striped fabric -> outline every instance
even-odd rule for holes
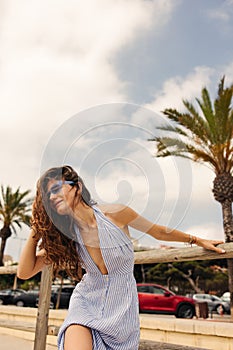
[[[72,324],[78,324],[86,326],[90,328],[92,332],[93,344],[93,350],[137,350],[139,345],[139,330],[138,299],[135,279],[133,275],[134,257],[133,246],[131,240],[101,212],[99,208],[93,206],[94,211],[97,222],[100,245],[103,258],[108,271],[108,275],[102,275],[100,271],[92,259],[83,243],[80,233],[77,226],[75,228],[78,240],[77,249],[86,272],[82,279],[77,285],[71,297],[68,314],[60,330],[58,337],[58,350],[64,350],[64,333],[67,327]]]

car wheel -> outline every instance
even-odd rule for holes
[[[18,300],[15,305],[19,307],[24,307],[24,302],[22,300]]]
[[[3,305],[4,303],[3,299],[0,299],[0,305]]]
[[[218,305],[216,308],[216,311],[218,315],[221,315],[225,313],[225,310],[223,306],[222,305]]]
[[[193,318],[194,314],[194,309],[191,305],[185,304],[184,304],[179,307],[177,312],[175,316],[178,318],[186,318],[190,319]]]

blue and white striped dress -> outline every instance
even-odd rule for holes
[[[82,279],[77,285],[71,297],[68,314],[60,330],[58,337],[58,350],[64,350],[64,333],[67,327],[72,324],[78,324],[89,327],[92,331],[93,345],[93,350],[137,350],[139,345],[139,332],[140,334],[138,307],[138,299],[135,279],[133,275],[134,259],[133,245],[129,237],[107,218],[97,207],[93,206],[94,211],[97,222],[100,246],[101,251],[108,273],[107,275],[103,275],[92,259],[85,246],[77,226],[75,228],[78,242],[77,245],[78,253],[86,271]]]

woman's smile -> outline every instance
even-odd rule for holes
[[[52,205],[54,209],[57,213],[61,215],[65,215],[70,214],[70,211],[71,209],[68,204],[64,199],[65,198],[58,198],[60,199],[55,199],[52,203]]]
[[[53,205],[55,208],[56,210],[58,208],[63,201],[63,199],[60,199],[56,200],[53,204]]]

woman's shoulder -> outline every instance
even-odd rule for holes
[[[122,223],[122,224],[126,224],[133,219],[136,214],[131,208],[123,204],[103,204],[96,206],[100,209],[104,215],[108,217],[118,221]]]
[[[103,214],[108,215],[116,215],[123,211],[128,207],[123,204],[108,204],[110,203],[105,204],[101,203],[103,204],[97,205],[95,206],[100,209],[103,213]]]

